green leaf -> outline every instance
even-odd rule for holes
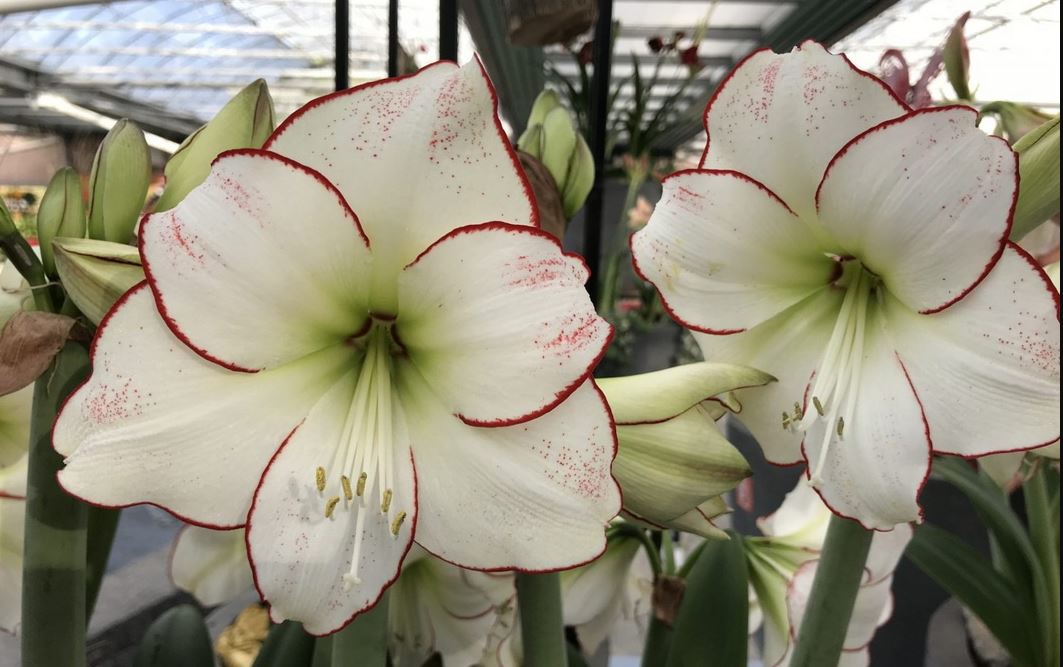
[[[169,609],[151,624],[137,649],[134,661],[134,667],[212,667],[214,663],[212,644],[202,614],[193,605],[185,604]]]
[[[252,667],[310,667],[314,659],[315,645],[315,638],[304,631],[302,625],[294,621],[286,621],[272,627],[267,638],[254,662]]]
[[[715,667],[745,667],[747,663],[748,633],[748,572],[741,536],[733,534],[731,540],[706,542],[687,579],[687,585],[676,619],[667,666],[682,667],[708,665]]]
[[[385,592],[373,608],[357,616],[352,622],[332,636],[332,667],[346,667],[356,665],[360,667],[386,667],[388,650],[388,603],[389,595]],[[287,663],[282,664],[287,667]]]
[[[934,462],[933,473],[956,487],[968,497],[986,526],[991,532],[1008,564],[1007,571],[1015,575],[1012,585],[1023,597],[1024,603],[1036,611],[1035,620],[1039,626],[1040,645],[1039,655],[1050,653],[1059,629],[1052,622],[1052,613],[1048,582],[1030,538],[1020,520],[1011,509],[1006,498],[985,473],[977,472],[965,461],[948,457],[938,457]]]
[[[156,211],[164,211],[174,207],[209,174],[211,164],[218,154],[227,150],[243,148],[259,148],[272,133],[275,121],[272,100],[265,81],[259,79],[243,89],[226,104],[214,118],[191,135],[184,141],[165,166],[166,188],[155,208]]]
[[[1030,608],[1007,580],[989,566],[985,558],[951,533],[929,524],[925,524],[917,529],[906,551],[906,556],[947,591],[956,597],[971,611],[979,617],[1019,664],[1034,665],[1037,646],[1033,631],[1036,621]]]

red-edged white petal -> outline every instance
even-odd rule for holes
[[[778,509],[771,514],[757,520],[757,526],[764,535],[781,539],[790,544],[817,551],[821,549],[824,542],[831,514],[821,499],[808,484],[801,480],[785,497]]]
[[[411,76],[373,82],[312,101],[287,119],[264,146],[318,170],[335,184],[359,216],[373,244],[377,271],[396,273],[433,241],[456,227],[492,220],[538,226],[538,216],[530,189],[498,119],[496,94],[478,60],[460,68],[450,63],[436,63]]]
[[[408,377],[403,396],[412,396],[409,409],[414,451],[418,466],[420,511],[416,541],[437,556],[467,568],[487,570],[517,569],[535,571],[564,569],[595,559],[605,547],[605,525],[620,509],[620,492],[609,471],[615,452],[615,440],[606,402],[591,380],[586,382],[569,399],[539,419],[512,426],[491,428],[468,426],[451,415],[446,405],[433,396],[425,384],[415,388],[416,377]]]
[[[389,591],[388,610],[392,657],[396,665],[422,665],[435,651],[440,654],[443,664],[461,666],[476,664],[484,652],[489,634],[497,619],[497,606],[512,598],[515,593],[512,575],[482,573],[463,569],[435,558],[415,544],[405,560],[401,576]]]
[[[177,336],[205,358],[229,369],[252,370],[274,367],[343,340],[360,330],[366,322],[369,305],[369,247],[355,216],[335,188],[318,173],[288,159],[265,151],[243,150],[224,153],[215,162],[208,178],[174,209],[147,217],[140,228],[141,250],[146,274],[164,318]]]
[[[273,622],[300,621],[309,633],[320,636],[341,629],[357,614],[375,605],[385,589],[398,577],[403,559],[412,542],[417,516],[417,481],[402,409],[392,412],[392,442],[386,443],[393,457],[392,501],[388,513],[382,512],[377,489],[366,488],[363,526],[358,524],[358,495],[351,502],[345,501],[339,471],[328,467],[335,451],[347,437],[345,418],[353,401],[357,375],[352,373],[338,381],[281,448],[268,467],[255,494],[247,528],[247,544],[257,590],[269,604]],[[345,585],[345,575],[351,572],[356,542],[360,542],[357,575],[361,582]],[[317,490],[315,472],[320,465],[328,470],[328,479],[323,493]],[[400,511],[407,513],[394,535],[391,529]],[[329,518],[325,516],[326,506],[331,498],[339,498]]]
[[[1008,236],[1017,189],[1017,157],[1004,140],[988,136],[974,125],[978,112],[968,107],[942,107],[921,110],[872,128],[842,149],[828,167],[816,198],[821,223],[845,250],[886,281],[889,291],[914,310],[927,312],[942,310],[963,297],[985,276],[1001,253]]]
[[[1058,295],[1033,259],[1010,244],[992,271],[965,299],[938,314],[918,315],[894,300],[887,301],[888,326],[923,406],[935,451],[969,456],[1036,447],[1058,439],[1060,431],[1060,327],[1058,317]]]
[[[631,247],[635,270],[658,289],[667,309],[685,326],[702,332],[726,334],[748,329],[787,309],[830,281],[835,268],[812,233],[781,200],[761,184],[740,173],[687,170],[664,179],[662,196],[647,226],[632,236]]]
[[[170,574],[174,583],[178,588],[192,593],[201,605],[210,606],[222,604],[237,597],[250,590],[253,585],[251,570],[247,557],[244,530],[219,531],[193,526],[187,526],[178,534],[171,557]]]
[[[845,652],[857,652],[867,647],[878,627],[888,619],[892,611],[892,595],[891,591],[892,577],[890,576],[874,584],[863,585],[858,589],[843,646]],[[812,560],[805,563],[799,567],[790,581],[787,591],[787,606],[791,624],[791,637],[798,637],[801,623],[806,612],[813,583],[818,572],[820,560]],[[856,655],[850,658],[858,659]]]
[[[738,170],[765,184],[801,216],[814,213],[814,197],[819,178],[835,153],[854,136],[884,120],[903,114],[908,110],[880,80],[855,68],[844,56],[830,54],[819,44],[807,41],[788,54],[775,54],[768,50],[757,51],[741,63],[720,86],[706,109],[705,122],[708,139],[701,167]]]
[[[107,506],[123,506],[145,502],[160,505],[189,522],[216,527],[243,526],[258,478],[284,439],[340,374],[350,367],[352,352],[344,347],[333,347],[276,370],[253,374],[228,371],[195,355],[172,334],[159,316],[147,284],[141,283],[122,298],[99,326],[93,349],[93,376],[66,401],[54,427],[53,442],[58,452],[66,457],[66,468],[58,473],[59,482],[69,492],[89,502]]]
[[[497,425],[520,422],[538,416],[557,405],[581,385],[603,355],[611,335],[611,326],[597,315],[584,287],[589,272],[580,257],[563,253],[555,238],[535,229],[494,222],[457,229],[433,244],[402,272],[399,288],[401,307],[395,330],[413,362],[449,409],[470,423]]]
[[[834,435],[836,425],[820,419],[806,431],[802,449],[808,462],[808,475],[823,480],[817,489],[824,501],[835,513],[857,520],[866,528],[888,530],[899,524],[919,519],[922,515],[916,498],[929,472],[931,448],[928,430],[919,401],[900,359],[894,351],[879,313],[870,313],[867,324],[868,332],[856,388],[854,416],[844,424],[844,439],[838,440]],[[831,441],[824,455],[824,445],[827,428],[831,431]]]
[[[874,535],[865,565],[867,585],[879,582],[892,575],[914,533],[910,524],[901,524],[889,531],[877,531]]]
[[[779,380],[764,386],[734,392],[743,406],[738,418],[749,429],[760,445],[767,459],[778,465],[789,465],[801,462],[800,444],[801,436],[783,429],[782,414],[793,412],[794,404],[803,402],[808,379],[821,360],[839,312],[844,294],[840,289],[823,288],[819,293],[779,315],[745,332],[727,336],[694,334],[706,360],[751,365],[773,375]]]

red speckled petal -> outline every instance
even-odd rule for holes
[[[255,374],[227,371],[191,352],[171,333],[158,315],[148,286],[143,282],[125,295],[101,323],[93,348],[93,375],[64,404],[53,430],[55,450],[67,457],[65,469],[59,472],[59,482],[69,492],[94,504],[116,507],[145,502],[160,505],[188,521],[218,527],[243,526],[258,478],[281,443],[341,373],[351,368],[353,351],[340,345],[278,369]]]
[[[147,217],[141,227],[141,250],[146,274],[163,317],[176,335],[204,358],[233,370],[256,370],[275,367],[346,339],[363,327],[368,316],[370,250],[356,217],[336,190],[313,171],[267,151],[243,150],[224,153],[216,160],[208,178],[172,210]]]
[[[472,427],[454,418],[443,403],[416,376],[407,379],[411,403],[413,446],[419,472],[417,543],[441,558],[465,567],[488,570],[554,570],[572,567],[596,558],[605,546],[604,526],[620,510],[620,492],[609,470],[615,454],[615,440],[606,402],[591,380],[583,384],[568,400],[541,418],[514,426],[494,428]]]
[[[914,310],[930,312],[944,309],[962,298],[985,276],[1000,255],[1008,235],[1017,188],[1017,158],[1005,141],[989,136],[975,126],[976,111],[968,107],[943,107],[921,110],[873,128],[843,148],[826,171],[817,199],[821,223],[843,248],[884,280],[890,292]]]
[[[887,302],[888,325],[925,410],[935,451],[969,456],[1036,447],[1058,439],[1060,431],[1060,329],[1058,315],[1058,295],[1036,263],[1017,247],[1010,244],[992,271],[965,299],[938,314],[918,315],[895,300]]]
[[[448,408],[472,424],[499,425],[535,418],[557,405],[581,384],[603,355],[612,331],[608,323],[597,315],[584,287],[588,272],[581,258],[563,253],[556,239],[536,229],[494,222],[457,229],[440,239],[405,269],[399,283],[401,310],[394,329],[414,363]]]
[[[759,183],[737,172],[691,170],[678,172],[664,180],[662,197],[646,227],[632,237],[631,246],[635,269],[658,289],[668,310],[683,326],[708,333],[736,333],[773,317],[830,282],[836,267],[812,232],[776,196]]]
[[[718,89],[706,110],[705,119],[708,139],[701,167],[738,170],[765,184],[803,218],[814,214],[814,196],[820,177],[833,155],[854,136],[883,121],[903,114],[908,110],[880,80],[855,68],[845,57],[829,54],[820,44],[805,42],[791,53],[779,55],[766,50],[756,52],[737,67]]]
[[[377,81],[316,100],[297,111],[277,129],[265,146],[316,169],[333,181],[359,216],[374,246],[375,270],[393,275],[437,238],[457,227],[492,220],[537,226],[537,212],[526,181],[498,119],[495,91],[477,60],[459,68],[451,63],[436,63],[411,76]]]
[[[272,621],[296,620],[302,623],[307,632],[322,636],[344,627],[358,613],[372,607],[399,573],[403,559],[411,546],[417,520],[417,482],[402,410],[393,411],[392,441],[385,444],[393,457],[392,498],[388,514],[381,511],[379,488],[365,488],[364,524],[358,525],[359,496],[346,502],[340,479],[341,470],[330,466],[331,457],[347,436],[345,419],[354,397],[356,374],[352,373],[337,382],[285,444],[268,467],[257,490],[248,521],[247,542],[257,590],[270,605]],[[361,582],[345,587],[344,576],[350,572],[356,542],[360,542],[357,575]],[[315,472],[318,465],[327,469],[327,482],[323,493],[317,490]],[[331,498],[339,498],[329,518],[325,516],[325,507]],[[391,529],[401,511],[407,513],[394,534]]]
[[[882,313],[868,314],[867,331],[860,368],[856,372],[856,387],[848,389],[856,405],[851,420],[847,416],[842,440],[835,437],[836,423],[821,419],[815,422],[805,434],[802,450],[808,463],[806,471],[809,477],[822,479],[822,484],[815,488],[829,508],[837,514],[857,520],[868,529],[891,530],[898,524],[918,520],[922,514],[917,499],[929,471],[931,454],[929,437],[919,401],[886,332]],[[825,445],[829,428],[830,444]]]

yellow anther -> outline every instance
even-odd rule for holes
[[[814,406],[817,412],[821,417],[825,415],[825,411],[822,404],[817,396],[813,396],[812,398]]]
[[[839,438],[842,437],[844,428],[844,417],[839,417],[837,421],[836,431]]]
[[[802,419],[804,415],[803,410],[801,406],[798,402],[794,402],[794,409],[793,413],[794,415],[794,419],[798,420]]]
[[[323,467],[317,467],[315,472],[316,484],[317,489],[320,493],[324,491],[326,484],[326,475],[325,471]]]
[[[326,502],[324,512],[324,516],[327,518],[331,518],[336,506],[340,500],[340,496],[333,496]]]
[[[785,430],[789,428],[792,420],[789,414],[783,411],[782,416],[782,426]]]
[[[391,524],[391,531],[394,536],[398,535],[400,528],[406,517],[407,513],[403,511],[398,513],[398,514]]]
[[[386,514],[389,510],[393,494],[391,488],[384,491],[382,502],[381,505],[381,511]]]
[[[348,501],[352,500],[353,496],[352,490],[349,478],[345,475],[341,475],[341,484],[343,492],[345,497]]]
[[[360,498],[364,493],[364,491],[367,479],[367,473],[363,471],[360,475],[357,484],[356,493]]]

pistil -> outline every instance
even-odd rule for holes
[[[364,355],[356,381],[354,394],[345,419],[341,437],[329,466],[317,467],[314,472],[315,488],[324,500],[322,512],[327,520],[334,520],[339,509],[356,512],[353,550],[350,570],[342,576],[345,589],[361,583],[358,572],[365,528],[371,512],[379,511],[393,536],[397,536],[407,513],[392,507],[394,494],[393,430],[392,426],[395,409],[391,378],[394,344],[390,335],[391,322],[375,322],[364,337],[354,341],[354,345],[364,345]],[[327,496],[326,489],[331,486],[333,493]],[[375,490],[376,502],[369,501]]]
[[[817,459],[811,469],[809,482],[814,488],[822,485],[822,475],[831,447],[845,440],[845,428],[852,428],[859,392],[868,314],[871,304],[871,294],[877,290],[879,280],[853,259],[843,275],[845,294],[832,333],[805,397],[814,409],[802,408],[800,403],[795,404],[793,413],[783,413],[783,428],[795,432],[807,433],[816,423],[825,422],[823,440]]]

